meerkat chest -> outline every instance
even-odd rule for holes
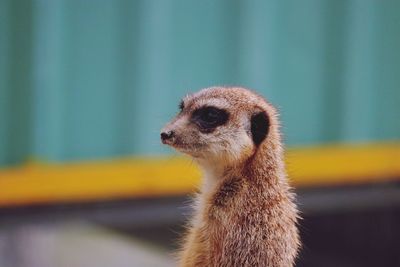
[[[225,227],[229,224],[233,222],[235,217],[237,217],[238,213],[241,209],[242,198],[243,192],[243,179],[236,177],[228,177],[220,181],[213,189],[209,191],[207,195],[203,200],[202,206],[203,210],[203,218],[208,225],[213,225],[216,227],[220,226]]]

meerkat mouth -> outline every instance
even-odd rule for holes
[[[201,151],[204,146],[200,144],[194,143],[196,144],[192,144],[186,143],[177,138],[177,139],[164,142],[163,143],[169,146],[182,153],[186,154],[195,158],[201,157],[202,154]]]

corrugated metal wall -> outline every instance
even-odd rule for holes
[[[167,151],[159,143],[159,128],[176,112],[179,99],[185,93],[213,85],[243,85],[261,92],[281,109],[286,142],[290,145],[400,139],[400,2],[373,0],[332,1],[310,0],[305,1],[159,0],[116,1],[102,0],[34,0],[30,1],[0,0],[0,165],[22,162],[31,156],[44,161],[78,160],[134,154],[155,154]]]

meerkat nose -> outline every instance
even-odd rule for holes
[[[173,131],[170,131],[166,132],[162,132],[160,136],[161,136],[161,139],[164,144],[166,141],[170,139],[174,136],[174,132]]]

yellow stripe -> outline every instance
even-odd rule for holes
[[[0,170],[0,206],[7,206],[37,203],[51,203],[99,200],[126,197],[138,197],[163,196],[185,194],[192,191],[200,181],[200,173],[196,166],[189,159],[180,157],[160,158],[141,158],[123,159],[108,161],[65,164],[29,164],[25,166]],[[399,143],[385,144],[334,146],[327,146],[311,148],[300,148],[290,149],[287,153],[286,159],[290,179],[295,186],[313,186],[370,182],[391,179],[400,178],[400,142]]]
[[[289,174],[295,185],[302,186],[313,186],[343,184],[361,183],[387,180],[400,178],[400,143],[387,143],[383,144],[326,146],[312,148],[299,148],[288,151],[286,158],[287,167]]]

